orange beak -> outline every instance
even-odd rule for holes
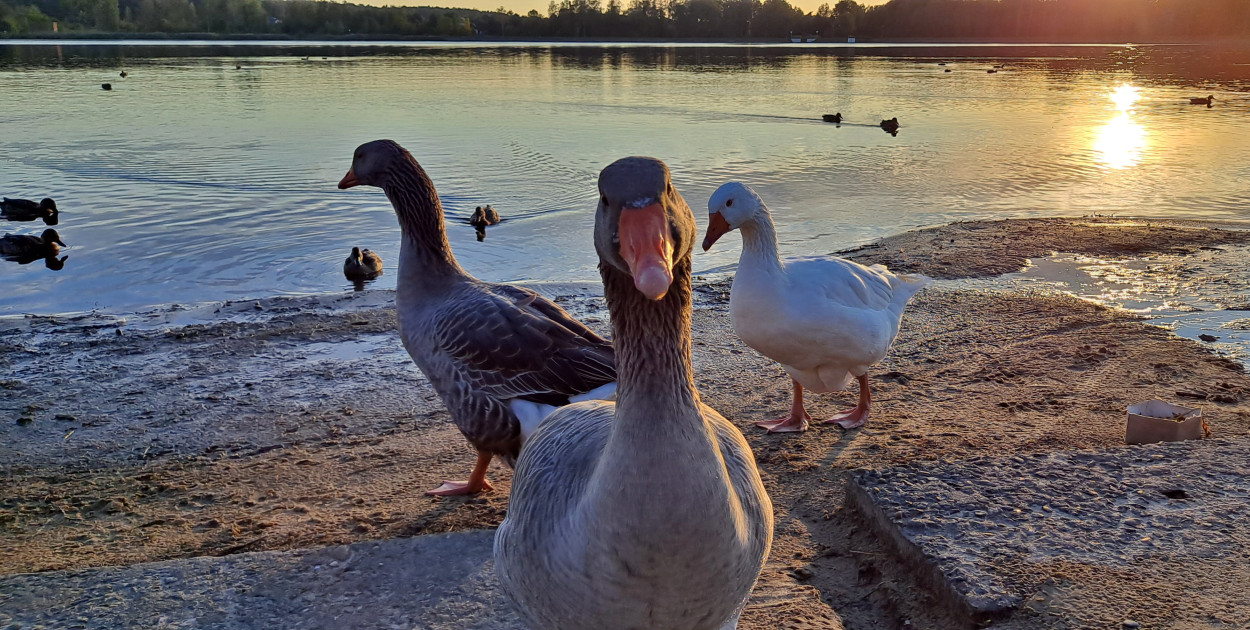
[[[620,245],[620,253],[628,265],[637,289],[652,300],[661,299],[667,292],[673,280],[672,271],[672,256],[673,248],[668,220],[662,206],[657,202],[639,209],[623,209],[620,215],[618,230]]]
[[[709,224],[702,245],[703,251],[708,251],[717,240],[732,229],[720,212],[712,212],[709,216]]]
[[[338,189],[345,189],[360,185],[360,184],[355,175],[353,166],[347,173],[338,184]]]

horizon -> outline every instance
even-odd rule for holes
[[[350,2],[373,6],[429,6],[451,8],[461,8],[485,11],[493,11],[502,7],[515,13],[523,15],[534,9],[544,16],[547,15],[549,0],[390,0],[346,0]],[[834,5],[838,0],[788,0],[790,4],[800,9],[805,13],[812,13],[822,4]],[[859,4],[866,6],[885,4],[889,0],[857,0]],[[628,0],[623,0],[621,5],[628,6]]]

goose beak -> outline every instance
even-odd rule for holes
[[[341,180],[338,184],[338,189],[346,189],[360,185],[360,182],[358,181],[354,172],[354,165]]]
[[[618,230],[621,256],[629,266],[636,288],[650,299],[658,300],[664,297],[673,281],[672,268],[672,257],[673,247],[668,220],[664,209],[659,202],[639,208],[626,208],[621,211]]]
[[[712,212],[709,216],[709,224],[702,245],[703,251],[707,252],[717,240],[732,229],[720,212]]]

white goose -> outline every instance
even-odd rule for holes
[[[496,534],[494,556],[499,582],[530,630],[712,630],[733,628],[768,553],[773,531],[772,507],[760,479],[751,450],[737,428],[699,400],[691,362],[691,254],[697,235],[692,212],[671,184],[667,167],[655,158],[632,157],[616,161],[601,172],[594,238],[612,324],[618,376],[617,403],[587,402],[563,407],[548,416],[528,439],[516,466],[507,516]]]
[[[744,343],[782,365],[793,380],[794,393],[790,414],[780,419],[756,423],[770,432],[804,432],[811,418],[805,410],[802,397],[804,388],[817,392],[842,391],[854,377],[859,383],[859,402],[853,409],[836,414],[827,420],[848,429],[863,426],[869,417],[871,396],[867,373],[870,367],[884,358],[899,329],[902,313],[909,298],[932,282],[924,276],[912,274],[895,275],[881,265],[867,267],[832,255],[781,259],[770,211],[756,192],[743,183],[731,182],[719,187],[708,202],[710,223],[702,247],[706,251],[723,235],[737,228],[742,232],[743,248],[731,291],[730,312],[735,331]]]

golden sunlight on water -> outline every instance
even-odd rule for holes
[[[1112,169],[1126,169],[1139,163],[1142,152],[1147,143],[1145,130],[1132,117],[1132,107],[1140,98],[1139,90],[1131,84],[1121,84],[1109,95],[1117,112],[1114,117],[1099,130],[1094,142],[1094,148],[1102,165]]]

